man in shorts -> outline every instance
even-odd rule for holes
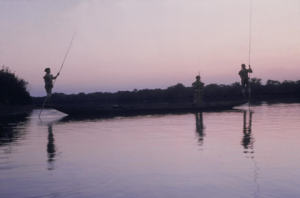
[[[51,72],[50,68],[46,68],[45,71],[46,73],[44,77],[43,76],[45,84],[45,89],[47,93],[47,103],[50,104],[51,104],[51,97],[53,85],[53,79],[56,79],[58,77],[59,73],[54,77],[53,76],[51,73]]]
[[[244,64],[241,65],[242,69],[239,71],[238,75],[240,75],[241,79],[242,89],[242,93],[244,98],[246,97],[245,94],[245,87],[246,85],[248,89],[248,93],[252,92],[251,91],[249,84],[249,80],[248,73],[252,73],[253,72],[249,64],[249,69],[246,69],[246,65]]]

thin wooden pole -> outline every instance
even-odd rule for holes
[[[249,59],[248,61],[249,69],[251,68],[250,64],[251,58],[251,42],[252,38],[251,40],[252,32],[252,0],[250,0],[250,21],[249,36]],[[250,82],[251,78],[250,77],[250,72],[249,75],[248,89],[249,99],[249,108],[250,110],[251,96],[251,89]]]

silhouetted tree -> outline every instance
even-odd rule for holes
[[[255,85],[263,85],[261,83],[261,79],[259,78],[251,78],[250,83],[254,84]]]
[[[13,73],[11,71],[8,67],[3,66],[1,70],[0,71],[0,105],[10,106],[11,105],[26,105],[31,103],[31,98],[29,93],[27,89],[28,82],[27,82],[22,79],[21,79]]]
[[[268,80],[266,84],[267,86],[270,85],[279,85],[282,84],[278,81],[272,80]]]

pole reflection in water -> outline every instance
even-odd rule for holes
[[[252,116],[253,112],[252,111],[244,111],[243,116],[243,138],[241,142],[244,148],[244,153],[248,155],[246,156],[251,159],[253,161],[254,165],[254,180],[256,187],[256,189],[253,194],[255,198],[259,197],[260,189],[260,187],[258,181],[258,172],[259,170],[258,165],[254,157],[254,144],[255,140],[252,136]],[[248,121],[247,119],[247,113],[249,112],[249,119]],[[247,124],[247,120],[248,122],[248,126]]]
[[[196,121],[196,132],[198,133],[199,137],[198,141],[200,146],[204,145],[203,144],[203,140],[205,135],[204,130],[205,128],[203,124],[203,113],[201,112],[197,113],[195,113]]]

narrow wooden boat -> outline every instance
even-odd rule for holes
[[[215,110],[219,110],[230,109],[237,106],[247,103],[249,101],[232,101],[230,102],[211,102],[200,104],[156,104],[134,105],[109,105],[111,106],[96,104],[97,103],[91,104],[92,103],[84,104],[74,104],[52,105],[51,108],[52,108],[69,115],[97,115],[104,116],[117,115],[140,114],[146,114],[165,113],[196,112],[200,111]]]

